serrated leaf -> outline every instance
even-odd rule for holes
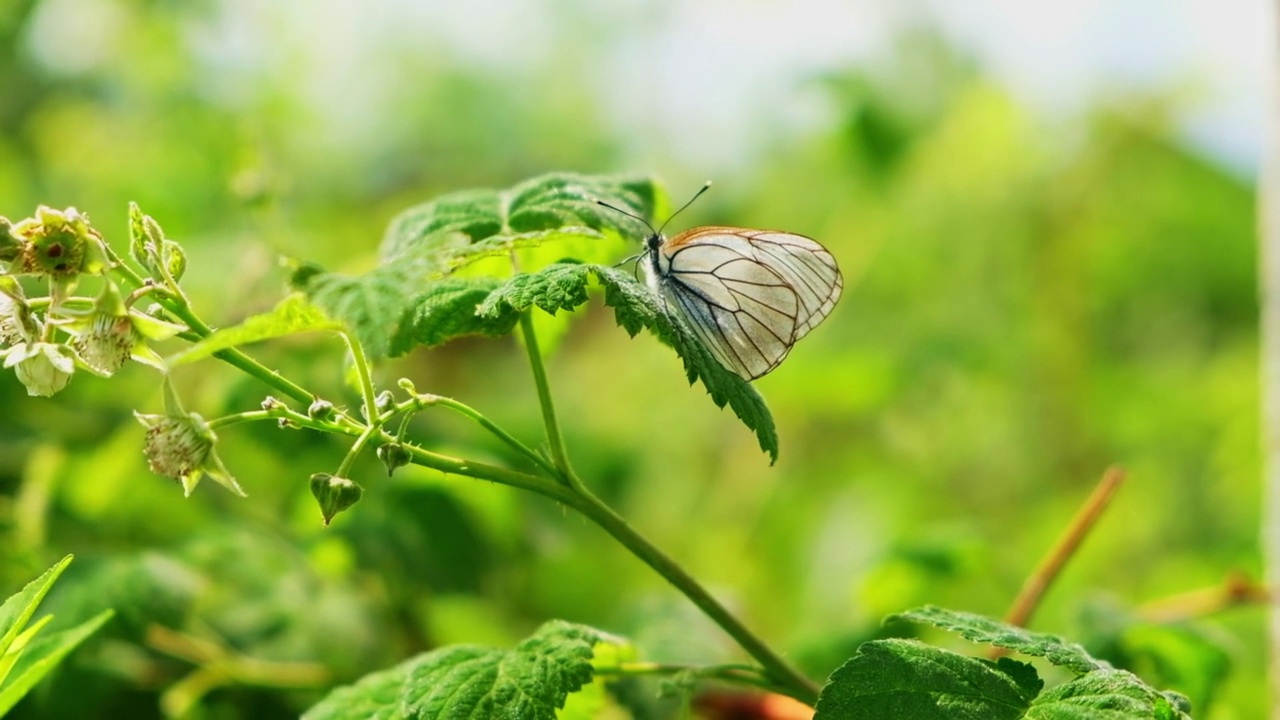
[[[4,715],[33,687],[60,663],[65,657],[113,616],[113,611],[107,610],[73,628],[41,637],[26,647],[0,691],[0,716]]]
[[[814,720],[1012,720],[1022,718],[1043,684],[1031,666],[1006,658],[993,662],[960,655],[912,640],[889,639],[865,642],[855,656],[835,671],[819,696]]]
[[[1067,683],[1048,690],[1035,700],[1025,717],[1030,720],[1190,720],[1190,716],[1179,707],[1179,699],[1156,691],[1133,674],[1123,670],[1103,669],[1083,675]]]
[[[423,720],[451,720],[455,718],[518,718],[522,720],[553,720],[569,695],[593,680],[592,647],[603,636],[593,629],[554,620],[544,625],[532,636],[510,651],[464,646],[447,648],[424,655],[410,672],[402,699],[402,711],[405,716]]]
[[[367,675],[354,684],[338,688],[302,715],[302,720],[400,720],[406,716],[402,715],[400,698],[411,669],[420,661],[416,657],[394,667]]]
[[[357,338],[369,356],[380,359],[389,355],[393,338],[398,335],[405,317],[421,289],[429,283],[438,281],[444,271],[443,267],[425,253],[410,257],[404,257],[379,266],[361,276],[349,276],[336,273],[318,273],[309,277],[304,289],[311,302],[327,315],[342,322]],[[465,236],[457,235],[449,242],[465,242]]]
[[[477,314],[477,308],[502,282],[494,278],[451,278],[429,284],[410,304],[389,349],[389,354],[394,357],[405,354],[416,346],[433,347],[458,337],[470,335],[499,336],[510,333],[516,321],[514,317],[489,318]]]
[[[496,320],[513,318],[533,307],[552,313],[577,307],[588,301],[587,289],[594,277],[605,287],[605,304],[614,309],[616,321],[633,337],[643,329],[648,329],[666,344],[674,348],[682,360],[690,384],[700,380],[716,404],[722,408],[728,405],[742,422],[756,434],[760,447],[776,462],[778,451],[778,440],[772,418],[762,398],[748,382],[719,364],[678,316],[668,313],[660,302],[643,286],[626,273],[610,267],[559,262],[537,272],[517,275],[495,290],[478,310],[479,314]]]
[[[11,645],[33,615],[37,608],[56,580],[70,563],[72,559],[72,555],[67,555],[39,577],[26,585],[23,589],[8,598],[0,607],[0,629],[3,633],[0,637],[0,655],[6,653]]]
[[[425,252],[443,264],[453,268],[479,258],[547,242],[580,238],[600,238],[609,231],[624,235],[635,233],[634,220],[597,204],[598,199],[644,218],[651,218],[662,196],[653,179],[642,177],[590,176],[567,173],[553,173],[527,180],[507,190],[468,190],[446,195],[405,211],[391,222],[379,251],[384,263],[406,256]],[[440,243],[441,238],[460,233],[469,239],[468,244]]]
[[[168,363],[172,366],[190,363],[206,358],[219,351],[259,341],[312,331],[339,331],[343,329],[343,325],[327,316],[298,292],[286,297],[270,311],[249,317],[237,325],[217,330],[196,344],[168,358]]]
[[[1034,632],[972,613],[949,610],[932,606],[927,606],[893,616],[889,619],[902,619],[931,625],[955,632],[970,641],[1001,647],[1027,655],[1046,658],[1049,662],[1081,674],[1111,667],[1105,662],[1094,658],[1081,646],[1051,634]]]

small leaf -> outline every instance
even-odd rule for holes
[[[219,351],[259,341],[312,331],[339,331],[343,329],[342,324],[328,317],[308,301],[304,295],[294,293],[285,298],[270,311],[249,317],[237,325],[219,329],[190,347],[168,358],[169,364],[173,366],[194,362],[208,357]]]
[[[492,319],[514,322],[518,315],[535,306],[549,313],[572,309],[587,302],[587,288],[594,276],[605,288],[605,304],[614,309],[616,321],[633,337],[643,329],[648,329],[666,344],[674,348],[683,361],[689,383],[701,381],[718,407],[729,406],[743,423],[756,434],[760,447],[776,462],[778,451],[778,440],[772,418],[762,398],[748,382],[719,364],[678,316],[670,315],[650,291],[626,273],[610,267],[559,262],[538,272],[516,275],[493,292],[480,307],[479,314]]]
[[[500,336],[510,333],[515,323],[514,317],[490,318],[477,315],[477,308],[501,282],[494,278],[447,278],[428,284],[408,305],[406,312],[390,345],[389,354],[393,357],[405,354],[417,346],[433,347],[455,338],[469,335]]]
[[[10,676],[0,689],[0,716],[4,715],[36,684],[61,663],[65,657],[113,616],[113,610],[107,610],[73,628],[41,637],[24,649]]]
[[[1007,658],[994,662],[959,655],[912,640],[886,639],[864,643],[855,656],[835,671],[819,696],[814,720],[1012,720],[1022,717],[1043,684],[1031,666]]]
[[[1122,670],[1104,669],[1083,675],[1067,683],[1048,690],[1035,700],[1025,717],[1030,720],[1189,720],[1190,716],[1180,707],[1182,698],[1174,698],[1153,689],[1131,673]]]
[[[635,222],[622,214],[596,204],[598,199],[641,217],[650,218],[663,198],[653,179],[642,177],[587,176],[569,173],[552,173],[523,182],[507,190],[470,190],[452,193],[406,211],[392,221],[379,249],[383,263],[424,252],[445,266],[456,267],[480,258],[550,241],[602,237],[605,231],[623,235],[636,234]],[[459,244],[441,240],[457,233],[466,236],[470,242]]]
[[[523,720],[553,720],[569,695],[593,680],[592,647],[603,636],[591,628],[555,621],[544,625],[532,636],[510,651],[464,646],[451,647],[424,655],[410,673],[403,697],[404,715],[421,720],[446,720],[454,718],[519,718]]]
[[[342,322],[357,338],[369,356],[379,358],[388,356],[393,339],[398,335],[405,316],[412,309],[414,299],[427,283],[437,281],[443,274],[442,265],[424,255],[399,259],[379,266],[361,276],[350,276],[334,273],[319,273],[310,276],[303,288],[310,300],[328,316]]]
[[[302,715],[302,720],[401,720],[405,717],[401,711],[400,697],[410,672],[420,660],[421,655],[391,668],[366,675],[354,684],[338,688]]]
[[[67,555],[39,577],[26,585],[22,590],[8,598],[0,607],[0,643],[0,655],[5,653],[33,615],[37,608],[56,580],[70,563],[72,559],[72,555]]]
[[[1105,662],[1094,658],[1081,646],[1050,634],[1033,632],[972,613],[949,610],[932,606],[925,607],[895,615],[889,619],[902,619],[930,625],[955,632],[970,641],[1001,647],[1027,655],[1046,658],[1049,662],[1081,674],[1111,667]]]

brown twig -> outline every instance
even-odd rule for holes
[[[1217,586],[1187,592],[1145,603],[1137,609],[1138,616],[1144,621],[1163,624],[1180,622],[1205,617],[1236,607],[1253,604],[1265,604],[1278,595],[1276,591],[1254,580],[1242,571],[1233,571]]]
[[[1017,626],[1026,626],[1042,598],[1106,507],[1114,494],[1125,479],[1125,471],[1116,465],[1108,468],[1092,493],[1076,514],[1069,525],[1024,584],[1005,617],[1005,623]]]

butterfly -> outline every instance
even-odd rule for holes
[[[775,369],[786,357],[794,344],[829,315],[843,291],[843,279],[832,253],[811,238],[789,232],[720,226],[695,227],[668,238],[637,216],[617,210],[644,222],[651,232],[637,261],[651,290],[662,299],[667,311],[678,316],[719,363],[749,382]],[[672,219],[710,187],[709,182],[672,216]]]

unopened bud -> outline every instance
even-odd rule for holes
[[[400,442],[392,442],[379,446],[376,450],[377,457],[382,460],[388,471],[388,476],[392,476],[395,470],[406,465],[410,462],[411,456],[408,450]]]
[[[320,508],[325,526],[329,525],[333,517],[349,508],[361,499],[363,488],[349,479],[336,476],[325,473],[316,473],[310,477],[310,489]]]

